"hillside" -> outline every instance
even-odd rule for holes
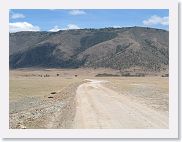
[[[69,30],[54,32],[55,33],[47,32],[24,32],[10,33],[10,48],[9,46],[10,54],[10,69],[21,68],[33,67],[52,68],[71,68],[88,67],[97,68],[101,67],[117,69],[122,70],[134,70],[151,71],[155,71],[155,72],[168,70],[169,60],[169,32],[164,30],[150,28],[138,27],[130,27],[126,28],[114,28],[92,29]]]

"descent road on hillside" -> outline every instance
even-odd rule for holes
[[[77,88],[76,97],[76,105],[77,103],[76,111],[76,115],[74,121],[74,128],[97,128],[101,128],[105,129],[110,128],[119,128],[123,129],[127,128],[131,129],[144,128],[168,128],[168,117],[165,113],[161,113],[154,110],[138,103],[136,101],[132,101],[130,98],[125,95],[116,92],[104,86],[104,84],[108,81],[100,80],[87,80],[87,82],[82,84]]]

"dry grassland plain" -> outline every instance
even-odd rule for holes
[[[100,73],[106,73],[117,74],[118,71],[106,69],[44,69],[21,69],[17,70],[10,70],[10,92],[9,96],[10,102],[10,128],[15,129],[42,129],[81,128],[117,128],[124,129],[131,128],[135,129],[139,128],[143,129],[154,128],[168,128],[168,108],[169,104],[168,85],[168,77],[153,76],[139,77],[96,77],[94,76]]]

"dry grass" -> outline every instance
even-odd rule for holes
[[[169,89],[168,82],[168,77],[164,78],[165,77],[120,77],[118,78],[106,78],[106,80],[108,80],[113,83],[112,84],[117,86],[123,91],[127,90],[128,91],[133,88],[133,87],[139,85],[137,86],[142,85],[149,86],[153,87],[152,86],[156,88],[157,90],[157,88],[166,93],[168,93],[168,87]]]
[[[15,71],[10,71],[10,128],[34,128],[58,128],[56,127],[63,128],[67,128],[71,127],[71,122],[73,121],[75,113],[75,93],[78,85],[81,84],[82,78],[72,75],[64,76],[60,72],[56,71],[34,70],[33,71],[29,70],[17,70]],[[42,77],[47,74],[50,77]],[[57,76],[58,72],[61,75]],[[49,96],[54,96],[50,99]]]
[[[63,89],[74,83],[78,82],[82,79],[71,76],[73,77],[56,77],[56,73],[54,73],[54,76],[48,77],[41,77],[37,75],[42,74],[46,74],[45,72],[41,72],[37,73],[33,72],[33,76],[31,76],[29,72],[23,72],[22,75],[20,71],[12,71],[10,74],[10,101],[16,101],[23,98],[24,97],[42,97],[49,94],[54,91],[59,92]],[[26,76],[27,74],[27,78]],[[52,74],[53,76],[53,73]],[[35,75],[37,76],[34,76]]]
[[[96,69],[98,70],[91,69],[87,68],[89,69],[27,69],[11,70],[10,73],[10,101],[18,100],[24,97],[41,97],[50,93],[54,91],[60,91],[65,88],[74,83],[75,83],[85,79],[84,78],[94,77],[96,74],[101,73],[110,72],[108,73],[116,72],[115,70],[109,69]],[[49,77],[44,77],[45,75],[49,75]],[[59,74],[59,76],[56,75]],[[77,75],[77,77],[74,76]]]
[[[105,79],[111,81],[107,84],[106,85],[110,88],[122,94],[126,95],[132,99],[134,101],[138,102],[158,111],[164,112],[168,112],[169,110],[169,91],[168,77],[165,78],[161,77],[122,77],[118,78],[107,78]]]
[[[12,112],[10,115],[10,123],[13,128],[20,128],[17,124],[21,121],[22,126],[26,126],[26,128],[64,128],[71,127],[71,123],[74,118],[75,110],[75,100],[76,90],[79,84],[83,83],[83,79],[87,79],[106,80],[110,82],[104,84],[108,87],[116,91],[120,94],[125,95],[133,101],[145,105],[162,113],[168,113],[169,98],[168,93],[168,77],[94,77],[99,73],[105,73],[105,72],[116,75],[117,71],[101,69],[97,70],[91,69],[69,69],[33,70],[28,70],[16,70],[10,71],[10,112]],[[53,99],[49,99],[48,97],[51,92],[56,92],[56,93]],[[33,119],[35,116],[32,114],[37,114],[37,118]],[[42,77],[47,74],[50,77]],[[64,104],[64,109],[62,109],[62,104]],[[42,123],[38,122],[41,118]],[[58,123],[57,117],[60,122]],[[79,75],[76,78],[75,75]],[[58,114],[58,109],[60,111]]]
[[[168,94],[168,78],[156,77],[104,77],[100,78],[94,76],[98,74],[99,73],[106,73],[104,72],[112,73],[116,73],[116,71],[111,70],[99,69],[95,70],[91,69],[58,69],[36,70],[28,70],[24,69],[26,70],[18,70],[10,71],[10,101],[13,100],[21,99],[23,97],[41,97],[55,91],[58,92],[72,84],[78,82],[87,78],[104,79],[110,81],[110,82],[114,88],[121,92],[128,92],[133,93],[134,91],[138,91],[137,89],[142,87],[143,90],[144,88],[147,94],[151,94],[151,89],[156,90],[161,93],[164,94]],[[40,77],[41,74],[43,76],[47,74],[51,76],[49,77]],[[79,75],[76,78],[75,75]],[[59,76],[56,75],[59,74]]]

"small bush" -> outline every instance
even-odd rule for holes
[[[52,92],[49,94],[56,94],[56,92]]]
[[[163,77],[169,77],[169,74],[165,74],[163,75],[161,76]]]
[[[128,73],[123,73],[122,76],[129,77],[144,77],[146,75],[143,73],[137,73],[133,74],[126,72]]]
[[[104,74],[97,74],[96,77],[118,77],[120,75],[112,74],[102,73]]]

